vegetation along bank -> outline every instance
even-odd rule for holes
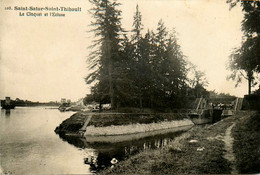
[[[245,111],[247,112],[240,112],[233,116],[227,118],[213,125],[201,126],[196,126],[176,139],[168,146],[161,149],[151,150],[147,150],[136,155],[124,161],[118,163],[113,169],[108,168],[104,171],[100,172],[100,174],[184,174],[218,174],[241,173],[260,173],[260,159],[260,124],[259,113]]]
[[[69,118],[62,122],[55,130],[56,133],[63,134],[73,135],[74,134],[79,134],[83,129],[86,135],[111,135],[130,134],[144,132],[159,130],[166,129],[183,126],[193,125],[192,121],[188,119],[187,114],[183,113],[173,113],[151,114],[145,114],[107,113],[90,113],[78,112],[73,115]]]

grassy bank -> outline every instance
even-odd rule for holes
[[[156,123],[165,121],[180,120],[181,120],[188,117],[187,116],[185,113],[169,113],[149,114],[130,114],[132,113],[127,114],[123,114],[117,113],[119,114],[113,113],[115,114],[111,114],[107,113],[109,114],[94,114],[89,124],[89,126],[94,125],[92,126],[99,127],[110,126],[115,125],[113,126],[122,125],[137,124],[137,123],[141,124]]]
[[[257,114],[243,118],[240,119],[237,123],[236,127],[232,130],[232,134],[235,140],[234,143],[234,151],[236,159],[236,167],[240,174],[241,173],[246,174],[250,173],[251,174],[260,172],[260,116],[259,111]]]
[[[85,122],[88,117],[92,116],[92,117],[88,125],[89,126],[99,127],[116,126],[120,126],[132,124],[140,124],[157,123],[166,121],[181,120],[185,118],[187,118],[187,114],[183,113],[171,113],[149,114],[136,114],[128,113],[130,114],[124,113],[89,113],[79,112],[74,114],[69,118],[63,121],[55,130],[55,132],[59,133],[63,132],[64,133],[77,133],[82,126],[83,126]]]
[[[99,174],[184,174],[227,174],[231,173],[231,162],[224,158],[226,153],[225,146],[223,139],[226,133],[227,128],[228,128],[242,119],[249,120],[252,115],[250,112],[242,112],[234,116],[225,119],[215,124],[202,127],[198,126],[195,127],[174,141],[169,146],[162,149],[145,151],[130,158],[129,159],[119,163],[115,168],[111,169],[109,168]],[[254,140],[254,146],[252,146],[252,150],[242,154],[252,155],[253,152],[258,151],[259,156],[259,151],[256,147],[258,144]],[[245,123],[238,124],[234,129],[240,130],[242,125],[244,128],[241,132],[252,126],[249,121],[247,122],[249,126],[244,126]],[[259,130],[253,128],[253,133],[252,140],[259,136]],[[235,144],[238,150],[241,150],[237,144],[236,140],[240,140],[242,136],[235,136]],[[259,172],[255,167],[254,163],[251,163],[252,168]],[[250,157],[249,160],[254,161]],[[242,172],[246,174],[250,172]],[[255,128],[259,128],[257,125]],[[241,155],[243,158],[245,155]],[[242,160],[242,163],[246,160]]]

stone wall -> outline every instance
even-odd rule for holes
[[[85,136],[91,135],[92,136],[112,135],[135,134],[133,133],[149,132],[151,131],[162,130],[176,127],[187,126],[191,126],[195,124],[190,120],[188,119],[183,119],[185,120],[166,121],[157,123],[141,124],[134,124],[118,126],[97,127],[92,126],[88,126],[86,129]]]

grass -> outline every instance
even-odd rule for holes
[[[257,114],[250,116],[246,118],[241,118],[243,119],[239,120],[236,126],[232,131],[232,134],[235,140],[234,143],[234,151],[236,159],[237,171],[238,169],[239,173],[248,174],[260,173],[260,113],[258,112]]]
[[[163,113],[161,114],[112,114],[98,115],[100,114],[93,115],[93,116],[89,124],[90,125],[92,125],[96,127],[101,127],[114,125],[114,126],[118,125],[122,125],[137,124],[137,123],[141,124],[156,123],[164,121],[181,120],[188,117],[187,116],[187,115],[183,113]]]

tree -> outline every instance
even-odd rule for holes
[[[94,43],[93,47],[99,47],[96,51],[92,52],[89,59],[91,63],[89,68],[94,71],[88,75],[85,80],[89,84],[97,80],[98,85],[96,85],[96,93],[103,94],[100,98],[102,98],[108,95],[110,99],[112,109],[116,109],[115,108],[117,104],[116,100],[117,98],[116,83],[116,78],[119,73],[116,69],[118,63],[120,59],[120,41],[121,43],[120,35],[122,31],[120,19],[121,11],[116,8],[121,4],[115,2],[111,2],[108,0],[89,0],[95,6],[90,11],[90,12],[95,20],[96,21],[91,23],[91,26],[95,28],[91,31],[95,31],[95,36],[99,38]]]
[[[189,69],[188,67],[189,73],[189,78],[187,82],[188,82],[190,89],[190,91],[191,95],[196,97],[207,96],[207,90],[205,89],[208,85],[208,82],[205,75],[205,72],[203,72],[197,69],[197,67],[193,64],[189,62]]]
[[[137,93],[139,100],[139,106],[141,110],[143,106],[143,100],[142,98],[143,92],[145,88],[145,84],[143,83],[146,77],[144,72],[141,71],[144,70],[146,65],[143,59],[143,56],[145,55],[141,55],[141,44],[142,37],[141,32],[143,28],[142,21],[142,16],[140,10],[139,12],[138,4],[136,7],[136,11],[134,16],[133,27],[134,27],[132,31],[133,35],[132,36],[133,54],[134,52],[133,62],[137,64],[135,64],[136,71],[135,69],[134,81],[137,87]]]
[[[248,80],[248,94],[251,95],[251,87],[255,85],[256,81],[255,75],[260,72],[260,50],[259,52],[260,44],[260,37],[259,39],[260,31],[260,1],[250,1],[230,0],[226,0],[230,5],[230,9],[234,8],[239,2],[241,6],[244,13],[244,18],[242,22],[242,30],[244,34],[244,39],[242,43],[240,48],[236,48],[233,52],[230,57],[229,64],[229,68],[233,73],[227,78],[232,79],[237,81],[236,87],[238,83],[240,83],[243,77]]]
[[[139,10],[138,4],[136,7],[136,12],[135,12],[133,25],[134,29],[132,31],[133,33],[132,38],[132,42],[134,46],[135,50],[135,56],[137,59],[137,61],[139,57],[140,59],[140,41],[142,37],[141,32],[143,29],[142,20],[142,16],[140,11]]]
[[[187,83],[186,85],[187,73],[185,57],[181,51],[174,31],[169,33],[162,20],[159,21],[156,33],[149,31],[142,37],[142,17],[137,4],[133,25],[132,34],[130,39],[125,35],[120,34],[124,31],[121,27],[120,18],[121,11],[116,8],[119,4],[108,0],[91,0],[95,7],[91,11],[95,20],[92,24],[95,35],[98,38],[92,46],[97,49],[88,57],[91,62],[90,67],[92,71],[86,78],[87,84],[95,83],[91,90],[91,95],[87,96],[85,101],[95,101],[100,103],[105,103],[110,102],[112,109],[118,108],[122,106],[133,107],[149,107],[159,109],[173,107],[179,107],[183,106],[185,100],[182,98],[186,95]]]
[[[187,86],[186,82],[187,78],[187,73],[185,56],[183,54],[180,49],[180,45],[178,44],[175,30],[173,29],[169,34],[167,42],[166,53],[166,58],[163,62],[164,67],[165,71],[164,75],[166,79],[166,81],[165,85],[167,94],[169,97],[169,99],[172,103],[168,105],[182,106],[184,104],[185,100],[186,90]]]
[[[118,94],[118,103],[122,106],[134,106],[135,104],[136,93],[138,88],[136,84],[136,65],[134,59],[134,47],[133,45],[127,36],[128,35],[124,35],[124,38],[122,44],[121,58],[119,62],[119,66],[117,67],[117,71],[121,73],[117,76],[118,82],[117,86]]]
[[[256,85],[254,73],[256,72],[256,64],[255,59],[251,59],[253,58],[250,51],[250,47],[246,47],[244,44],[241,48],[234,50],[232,54],[230,55],[229,64],[229,68],[232,72],[232,74],[227,78],[229,79],[236,80],[236,87],[242,80],[242,78],[245,78],[248,82],[248,95],[252,94],[251,93],[251,87],[255,86]]]
[[[153,77],[151,65],[152,51],[153,46],[152,42],[152,38],[150,30],[148,30],[144,37],[141,37],[139,47],[140,45],[140,58],[141,58],[138,63],[139,64],[138,68],[139,76],[137,80],[139,80],[138,86],[140,87],[139,89],[139,93],[141,93],[141,97],[139,94],[139,107],[147,106],[151,107],[151,101],[152,83],[152,77]]]
[[[154,106],[161,107],[171,107],[176,106],[180,107],[183,100],[181,100],[183,95],[185,95],[186,81],[185,83],[187,73],[186,66],[185,56],[183,55],[177,42],[177,38],[174,30],[169,32],[161,19],[158,23],[157,31],[155,34],[151,32],[152,36],[151,37],[151,55],[150,59],[149,64],[151,71],[150,75],[151,83],[151,90],[150,94],[152,103]]]

